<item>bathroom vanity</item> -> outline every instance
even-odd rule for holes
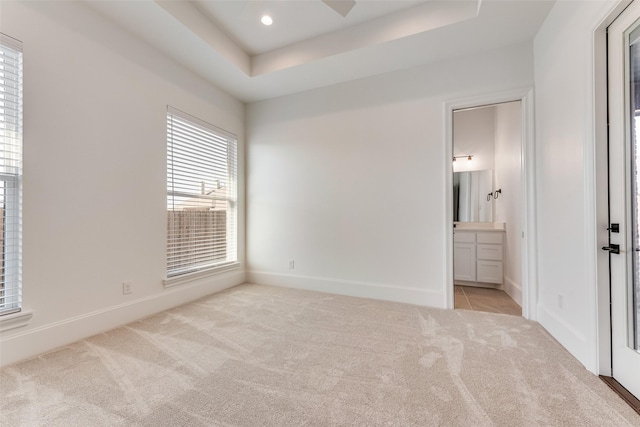
[[[504,265],[505,257],[504,250],[505,230],[504,223],[468,223],[455,223],[454,232],[454,279],[456,284],[479,286],[496,287],[503,284],[504,278]]]

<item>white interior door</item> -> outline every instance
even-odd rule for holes
[[[634,1],[608,28],[609,118],[610,122],[609,147],[610,245],[604,249],[610,251],[612,345],[612,376],[623,386],[640,399],[640,1]],[[619,224],[617,232],[614,224]]]

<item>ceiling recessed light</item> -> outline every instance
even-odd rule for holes
[[[261,21],[264,25],[269,26],[273,24],[273,19],[268,15],[264,15],[263,17],[262,15]]]

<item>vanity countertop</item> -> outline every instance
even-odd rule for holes
[[[454,222],[454,233],[456,230],[461,231],[482,231],[497,232],[501,232],[505,231],[505,223],[496,222],[492,223],[478,222]]]

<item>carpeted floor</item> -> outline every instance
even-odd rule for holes
[[[468,311],[441,310],[394,303],[256,285],[242,285],[3,369],[0,373],[0,426],[212,426],[217,425],[266,426],[339,425],[436,426],[640,426],[640,417],[595,376],[589,373],[539,326],[520,317]]]

